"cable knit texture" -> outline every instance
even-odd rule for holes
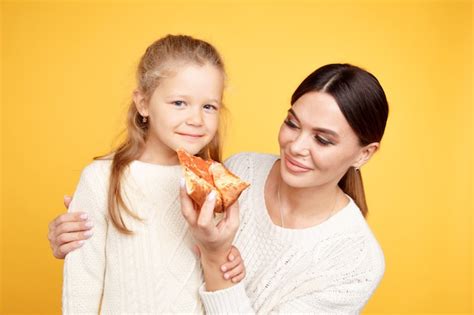
[[[180,211],[179,198],[179,178],[183,175],[180,166],[162,166],[133,161],[124,177],[123,194],[128,206],[142,218],[142,222],[125,216],[126,225],[136,233],[130,236],[119,233],[107,218],[107,195],[111,161],[94,161],[83,171],[69,211],[87,211],[94,223],[94,235],[79,249],[67,255],[64,267],[63,300],[63,313],[187,313],[203,313],[202,300],[208,313],[251,313],[268,314],[274,312],[292,313],[349,314],[359,313],[379,283],[384,272],[384,259],[381,249],[356,205],[352,202],[325,222],[311,228],[299,230],[284,229],[273,224],[266,210],[263,192],[268,174],[277,157],[270,155],[243,153],[231,157],[226,164],[235,173],[252,184],[240,197],[241,224],[234,243],[240,250],[248,272],[244,282],[224,290],[206,293],[202,280],[202,271],[191,249],[193,241]]]
[[[206,293],[204,284],[200,289],[200,295],[208,313],[250,313],[267,314],[275,312],[291,313],[336,314],[359,314],[378,285],[383,275],[385,267],[383,252],[356,204],[352,200],[342,209],[326,221],[314,227],[303,229],[285,229],[273,224],[266,209],[264,198],[264,186],[270,170],[277,159],[277,156],[251,153],[240,153],[227,160],[227,166],[235,173],[253,185],[240,197],[241,225],[234,243],[240,251],[247,269],[247,275],[244,282],[227,289]]]
[[[202,270],[191,249],[193,242],[186,223],[181,214],[179,199],[179,179],[182,175],[181,166],[162,166],[136,161],[131,163],[125,174],[122,192],[129,207],[144,220],[139,221],[127,216],[123,217],[127,226],[135,232],[132,236],[119,233],[107,217],[107,198],[111,161],[95,161],[84,169],[69,209],[70,212],[87,211],[94,223],[94,235],[79,249],[68,254],[65,260],[63,291],[63,313],[69,314],[76,313],[202,313],[204,310],[199,298],[198,289],[202,282]]]

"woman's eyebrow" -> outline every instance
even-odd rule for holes
[[[329,134],[337,138],[340,136],[334,131],[330,129],[324,128],[315,127],[311,129],[314,131],[321,132]],[[296,114],[292,108],[291,107],[288,111],[288,113],[292,114],[297,121],[300,122]]]
[[[298,122],[300,121],[297,116],[293,109],[291,107],[288,111],[288,113],[292,114]]]

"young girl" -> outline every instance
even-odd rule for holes
[[[127,118],[127,138],[112,154],[97,159],[83,170],[74,198],[69,208],[72,213],[82,210],[88,210],[90,222],[94,223],[94,236],[78,250],[67,255],[64,266],[63,313],[134,313],[199,312],[203,311],[198,295],[198,288],[202,282],[200,266],[192,250],[193,240],[181,215],[178,196],[179,180],[182,175],[175,150],[182,147],[192,154],[220,161],[218,125],[222,102],[225,75],[222,60],[215,48],[206,42],[187,36],[168,36],[152,43],[139,62],[137,74],[138,88],[134,91]],[[235,271],[242,277],[241,264]],[[232,258],[239,256],[238,252],[234,252]]]
[[[222,230],[209,219],[216,199],[211,196],[197,213],[183,186],[181,190],[182,210],[201,252],[201,261],[206,282],[200,291],[207,313],[273,313],[356,314],[360,312],[378,285],[383,275],[385,266],[383,252],[365,220],[367,208],[360,169],[379,148],[388,116],[388,106],[384,91],[375,77],[363,69],[348,64],[332,64],[321,67],[307,77],[294,92],[288,114],[279,132],[280,157],[255,153],[234,155],[227,162],[228,168],[253,185],[240,198],[241,211],[240,224],[235,240],[239,219],[229,215],[233,229]],[[228,289],[221,275],[222,252],[233,242],[241,250],[247,269],[246,281]]]

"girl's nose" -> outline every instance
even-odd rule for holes
[[[200,106],[196,106],[196,107],[191,109],[189,113],[189,116],[187,117],[186,124],[194,126],[202,126],[203,124],[203,119],[202,112]]]

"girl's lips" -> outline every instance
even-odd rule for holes
[[[194,134],[180,133],[176,133],[179,135],[187,137],[198,138],[202,137],[205,135],[198,134]]]
[[[201,134],[197,134],[179,133],[175,133],[180,137],[181,141],[191,144],[201,143],[204,138],[205,135]]]

